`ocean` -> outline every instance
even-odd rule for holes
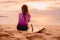
[[[58,5],[60,5],[59,2],[54,2],[54,3],[49,4],[49,6],[47,7],[47,9],[43,10],[38,9],[37,7],[34,8],[34,6],[33,7],[29,5],[30,3],[34,5],[33,3],[35,3],[35,2],[31,2],[29,3],[29,2],[26,2],[27,5],[28,5],[28,8],[29,8],[29,12],[31,14],[31,21],[30,21],[32,24],[38,24],[38,25],[60,25],[60,7]],[[10,1],[10,2],[9,1],[0,1],[0,24],[17,24],[18,23],[18,14],[21,13],[21,6],[22,6],[22,4],[25,4],[25,2],[19,2],[19,1]],[[38,3],[37,1],[36,3]],[[51,4],[53,4],[52,6]],[[36,5],[37,6],[37,4]],[[39,2],[40,3],[40,2]],[[50,3],[50,2],[49,3]],[[42,4],[41,5],[42,5]],[[53,6],[54,5],[54,6]],[[56,6],[55,6],[56,5]]]

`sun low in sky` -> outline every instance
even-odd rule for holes
[[[27,4],[27,5],[32,7],[33,8],[40,10],[44,10],[48,7],[49,3],[47,2],[30,2],[25,4]]]
[[[49,11],[49,8],[54,7],[60,7],[60,1],[36,1],[34,2],[26,2],[26,4],[32,8],[34,8],[40,10],[44,10],[48,9]]]

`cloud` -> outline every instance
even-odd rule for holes
[[[52,6],[51,10],[40,10],[34,9],[30,9],[30,13],[33,14],[37,15],[37,16],[41,15],[40,16],[42,15],[54,17],[58,17],[59,19],[60,15],[60,8],[55,8],[57,7],[53,8]]]

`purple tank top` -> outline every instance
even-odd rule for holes
[[[31,16],[28,14],[25,15],[26,20],[25,21],[22,13],[19,13],[18,24],[23,25],[28,25],[28,19],[29,21]]]

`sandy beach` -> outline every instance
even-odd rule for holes
[[[0,25],[0,40],[60,40],[60,25],[46,25],[44,30],[43,30],[38,33],[30,33],[26,31],[19,31],[16,29],[16,25]]]
[[[8,1],[8,0],[2,0],[2,1],[0,1],[0,40],[60,40],[60,6],[56,7],[54,6],[49,8],[49,10],[45,10],[43,11],[43,10],[41,10],[38,7],[34,8],[29,6],[29,11],[32,17],[30,22],[31,22],[31,24],[33,24],[33,26],[36,26],[36,27],[39,26],[40,27],[42,25],[44,26],[44,29],[41,31],[37,33],[31,33],[27,31],[19,31],[19,30],[18,31],[16,27],[17,27],[17,23],[18,23],[18,14],[21,12],[21,8],[20,8],[23,3],[25,3],[24,1],[22,1],[21,2],[16,0],[16,1],[13,1],[11,0],[11,1]],[[29,2],[26,2],[27,5]],[[35,4],[32,2],[32,4]],[[58,3],[58,0],[57,3]],[[40,4],[40,1],[39,4]],[[45,4],[45,3],[42,3]],[[42,5],[42,4],[40,6]],[[50,9],[50,8],[52,8]],[[37,2],[38,3],[38,2]],[[60,3],[60,2],[59,2]],[[37,4],[36,4],[37,5]],[[59,4],[60,5],[60,4]],[[51,6],[51,5],[50,5]],[[35,6],[34,6],[35,7]],[[37,9],[36,8],[37,8]]]

